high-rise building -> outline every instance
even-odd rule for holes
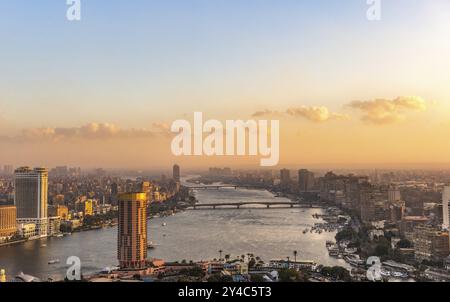
[[[173,178],[176,182],[180,182],[180,166],[178,165],[174,165],[173,168]]]
[[[314,186],[315,181],[314,177],[314,173],[311,172],[305,169],[302,169],[298,171],[298,173],[299,191],[302,192],[307,192],[312,190]]]
[[[47,200],[48,196],[48,170],[45,168],[38,168],[32,169],[28,167],[17,168],[15,172],[15,193],[14,200],[17,211],[17,223],[35,223],[37,231],[37,236],[43,237],[47,236],[47,230],[48,222],[47,220],[48,204]]]
[[[143,193],[123,193],[119,195],[119,215],[118,238],[118,258],[120,268],[124,270],[136,270],[146,268],[147,248],[147,194]]]
[[[388,201],[391,203],[397,202],[401,200],[401,194],[399,189],[395,187],[390,187],[388,190]]]
[[[13,166],[11,165],[4,165],[3,173],[6,175],[12,175],[13,173]]]
[[[290,172],[288,169],[282,169],[280,172],[280,184],[282,189],[285,190],[290,188],[291,181]]]
[[[449,234],[431,226],[424,225],[415,227],[414,241],[415,255],[416,260],[421,261],[425,260],[432,261],[441,261],[449,255]]]
[[[449,185],[444,187],[443,194],[442,194],[443,214],[443,222],[444,228],[450,229],[450,206],[449,208],[450,200],[450,183]]]
[[[85,201],[84,215],[87,216],[93,216],[94,212],[93,211],[93,200],[91,199],[89,199]]]
[[[17,230],[16,223],[16,207],[14,206],[0,206],[0,237],[9,237],[15,234]]]
[[[4,269],[0,269],[0,283],[6,283],[6,273]]]

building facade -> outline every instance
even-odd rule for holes
[[[137,270],[146,268],[147,252],[147,194],[143,193],[123,193],[119,195],[119,215],[118,238],[118,255],[119,265],[122,270]]]
[[[14,235],[17,231],[16,220],[16,207],[14,206],[0,206],[0,238],[3,237],[10,237]]]
[[[312,190],[313,190],[315,183],[314,173],[310,172],[311,171],[304,169],[302,169],[298,171],[298,173],[299,191],[302,192],[308,192]]]
[[[445,185],[442,196],[443,214],[443,224],[444,228],[449,229],[450,227],[450,209],[449,205],[450,201],[450,185],[446,186]]]
[[[173,168],[173,178],[176,182],[180,182],[181,178],[180,171],[180,166],[178,165],[174,165]]]
[[[42,237],[47,236],[48,226],[48,204],[47,200],[48,196],[48,170],[45,168],[38,168],[32,169],[28,167],[22,167],[15,170],[15,193],[14,200],[17,211],[17,223],[32,223],[36,225],[37,231],[37,236]]]
[[[430,261],[441,261],[449,256],[449,234],[431,226],[424,225],[422,226],[417,226],[415,229],[414,244],[415,252],[415,256],[416,260],[421,261],[425,260]]]

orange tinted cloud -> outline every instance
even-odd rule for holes
[[[6,140],[12,142],[30,142],[47,140],[54,141],[59,141],[67,139],[109,139],[118,138],[122,139],[133,138],[140,138],[153,137],[160,133],[145,129],[124,129],[114,124],[108,123],[99,123],[93,122],[79,127],[63,128],[54,128],[50,127],[44,128],[36,128],[24,129],[20,135],[12,137],[2,137],[2,140]]]
[[[349,107],[360,110],[363,114],[361,120],[368,123],[381,125],[399,122],[405,120],[408,112],[413,111],[419,112],[427,110],[427,103],[421,97],[409,96],[403,96],[395,99],[378,99],[367,101],[355,101],[349,104]]]
[[[281,113],[277,111],[265,110],[256,112],[251,116],[255,117],[259,117],[271,115],[277,115],[284,114],[288,116],[302,118],[306,119],[310,121],[319,123],[328,121],[337,120],[349,120],[350,118],[349,116],[344,114],[331,112],[327,107],[321,106],[302,106],[288,109],[285,113]]]

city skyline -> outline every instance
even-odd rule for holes
[[[132,4],[106,1],[83,2],[81,22],[71,23],[65,19],[66,3],[49,1],[33,4],[21,0],[0,3],[0,11],[9,14],[0,18],[5,56],[0,59],[4,71],[0,76],[0,157],[3,164],[45,166],[69,165],[90,168],[162,168],[176,161],[187,169],[204,168],[214,165],[256,167],[258,159],[249,157],[174,157],[170,151],[170,125],[176,118],[191,119],[194,112],[199,110],[211,119],[280,119],[280,166],[312,167],[413,168],[448,169],[450,146],[445,138],[450,135],[450,92],[447,85],[450,75],[449,43],[450,25],[449,3],[445,1],[409,1],[383,2],[381,22],[369,22],[366,18],[367,4],[363,1],[283,1],[283,7],[272,1],[189,1],[136,1]]]

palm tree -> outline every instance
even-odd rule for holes
[[[294,250],[293,252],[295,264],[297,261],[297,259],[298,251]]]
[[[224,256],[226,257],[225,258],[226,262],[228,262],[230,258],[230,255],[228,254]]]
[[[287,259],[288,269],[290,268],[290,258],[288,255]]]
[[[221,250],[219,250],[220,257],[219,260],[221,260],[222,259],[222,255],[223,251]]]

